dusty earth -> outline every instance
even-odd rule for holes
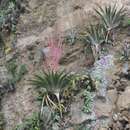
[[[46,37],[58,33],[64,36],[64,32],[75,27],[82,29],[82,26],[87,25],[91,22],[95,22],[95,16],[94,18],[93,8],[95,8],[97,4],[103,5],[111,3],[117,3],[120,7],[123,5],[129,10],[130,10],[130,1],[128,0],[83,0],[28,0],[26,4],[26,9],[25,13],[20,16],[19,22],[17,28],[17,42],[16,46],[20,53],[20,62],[27,64],[29,72],[28,73],[21,82],[17,84],[16,92],[6,94],[3,98],[2,103],[2,111],[4,114],[6,122],[6,126],[5,130],[10,130],[18,124],[20,123],[27,117],[39,109],[37,102],[35,100],[36,94],[32,86],[29,86],[28,79],[31,78],[35,70],[37,71],[43,67],[42,63],[39,62],[40,56],[39,50],[47,45]],[[111,130],[125,130],[124,128],[120,129],[116,129],[116,122],[118,125],[118,120],[121,122],[124,118],[117,114],[125,110],[129,109],[130,89],[130,82],[126,79],[121,79],[119,75],[122,70],[122,63],[119,63],[117,59],[114,61],[116,66],[114,71],[116,72],[109,74],[113,81],[108,89],[108,96],[111,102],[102,103],[100,100],[96,102],[97,111],[99,119],[105,118],[110,119],[114,117],[114,124],[109,124],[114,128]],[[94,63],[93,57],[90,52],[85,58],[83,50],[83,45],[77,42],[74,46],[68,45],[64,45],[63,57],[65,61],[61,66],[60,64],[60,69],[65,69],[68,71],[81,72],[87,69],[90,65]],[[124,42],[124,39],[130,42],[130,39],[125,30],[120,30],[116,38],[116,42],[114,47],[111,47],[111,53],[115,58],[116,56],[115,52],[121,50],[121,47]],[[30,47],[33,47],[34,61],[29,61],[28,58],[32,53],[28,51]],[[78,121],[79,116],[76,116],[76,120],[73,124],[83,123]],[[125,92],[120,91],[121,87],[126,87]],[[100,130],[105,130],[105,127],[99,126]],[[128,117],[126,121],[130,122],[130,117]],[[87,119],[83,117],[83,122]],[[129,12],[128,10],[128,16]],[[72,130],[71,129],[66,130]]]

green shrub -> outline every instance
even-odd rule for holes
[[[85,41],[90,44],[96,46],[94,45],[99,45],[104,42],[105,42],[106,36],[105,38],[106,34],[105,36],[106,33],[104,27],[103,29],[103,25],[102,27],[99,23],[98,25],[90,25],[87,29],[87,36],[85,37]]]

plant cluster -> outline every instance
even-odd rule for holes
[[[0,30],[7,29],[5,30],[11,31],[15,31],[16,22],[12,15],[13,11],[14,13],[15,7],[15,3],[10,1],[8,4],[8,5],[5,10],[4,8],[2,9],[0,9]]]
[[[32,117],[29,118],[24,121],[24,123],[17,126],[16,127],[14,130],[41,130],[41,122],[38,114],[33,114]]]
[[[6,46],[5,41],[5,33],[6,35],[6,36],[11,34],[12,32],[15,37],[16,33],[16,26],[18,22],[18,19],[20,15],[20,12],[21,14],[23,10],[24,12],[24,7],[21,6],[20,0],[1,0],[0,3],[0,33],[1,31],[0,36],[0,48],[1,52],[0,56],[1,54],[2,56],[6,53],[4,52],[9,50],[9,48]],[[12,43],[13,48],[14,46],[14,42],[13,44],[14,40]],[[7,47],[7,50],[5,50],[6,48]]]
[[[45,107],[44,110],[44,112],[42,116],[38,113],[32,113],[34,114],[30,117],[24,120],[22,124],[16,126],[13,130],[52,130],[52,124],[58,122],[59,118],[59,116],[55,113],[54,113],[47,107]]]
[[[89,43],[92,47],[93,53],[95,58],[99,57],[101,55],[100,53],[102,49],[102,45],[106,43],[111,43],[111,45],[114,39],[114,33],[115,29],[119,28],[123,23],[126,13],[125,9],[123,7],[119,9],[118,9],[116,5],[113,6],[109,5],[110,6],[105,6],[105,8],[103,8],[99,6],[99,9],[95,9],[96,12],[100,18],[100,23],[96,25],[90,25],[89,29],[88,27],[87,30],[87,36],[85,38],[86,43]]]
[[[16,25],[18,21],[18,18],[20,14],[23,10],[23,6],[22,8],[21,4],[19,0],[3,0],[1,1],[0,10],[0,30],[2,31],[6,30],[5,31],[11,32],[15,32],[16,30]]]
[[[123,8],[125,7],[123,7],[119,9],[118,8],[115,4],[114,6],[108,5],[110,6],[106,6],[103,10],[103,8],[99,6],[99,10],[95,10],[100,17],[101,19],[101,23],[104,27],[106,29],[107,33],[112,33],[110,32],[117,28],[121,26],[122,25],[126,14],[126,10]]]
[[[82,89],[85,89],[91,91],[95,90],[95,89],[90,76],[89,75],[85,75],[84,73],[84,75],[80,74],[74,74],[73,76],[72,74],[70,85],[71,86],[73,90],[77,90],[78,91]]]
[[[22,78],[28,71],[25,64],[18,65],[15,60],[10,61],[9,64],[8,62],[6,66],[8,71],[11,76],[9,80],[9,84],[13,84],[14,85],[22,79]]]

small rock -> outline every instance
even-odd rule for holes
[[[118,97],[116,89],[111,89],[113,90],[108,90],[107,93],[108,100],[114,105],[117,99],[117,95]]]
[[[126,126],[126,130],[130,130],[130,124],[127,124]]]
[[[114,121],[118,121],[118,115],[116,114],[114,114],[112,118],[113,118]]]
[[[125,92],[122,93],[122,95],[120,95],[117,103],[118,107],[120,110],[129,109],[130,107],[130,87],[127,87],[125,91]]]
[[[110,101],[103,102],[102,100],[98,99],[97,99],[93,102],[95,102],[95,106],[94,106],[96,113],[96,114],[98,118],[105,117],[110,117],[111,113],[112,113],[113,105]]]
[[[50,49],[51,48],[48,47],[44,48],[41,50],[44,56],[45,55],[47,57],[48,57],[50,50]]]
[[[114,129],[115,127],[116,129],[114,130],[118,129],[116,130],[120,129],[118,130],[123,130],[123,128],[122,124],[118,121],[115,125]]]
[[[19,38],[17,44],[17,48],[20,50],[22,50],[28,46],[34,45],[38,40],[38,37],[34,35],[30,35],[32,36],[28,36],[23,38]]]

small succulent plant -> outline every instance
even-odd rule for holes
[[[85,97],[84,101],[83,112],[87,113],[91,113],[92,112],[93,100],[91,93],[89,91],[85,91],[83,95]]]
[[[99,54],[101,51],[101,47],[103,43],[108,43],[109,42],[110,44],[111,40],[107,38],[107,41],[106,38],[106,31],[104,27],[102,25],[98,24],[99,25],[90,25],[87,29],[87,34],[84,40],[86,42],[84,43],[90,44],[93,51],[93,54],[95,58],[99,57],[100,54]]]

